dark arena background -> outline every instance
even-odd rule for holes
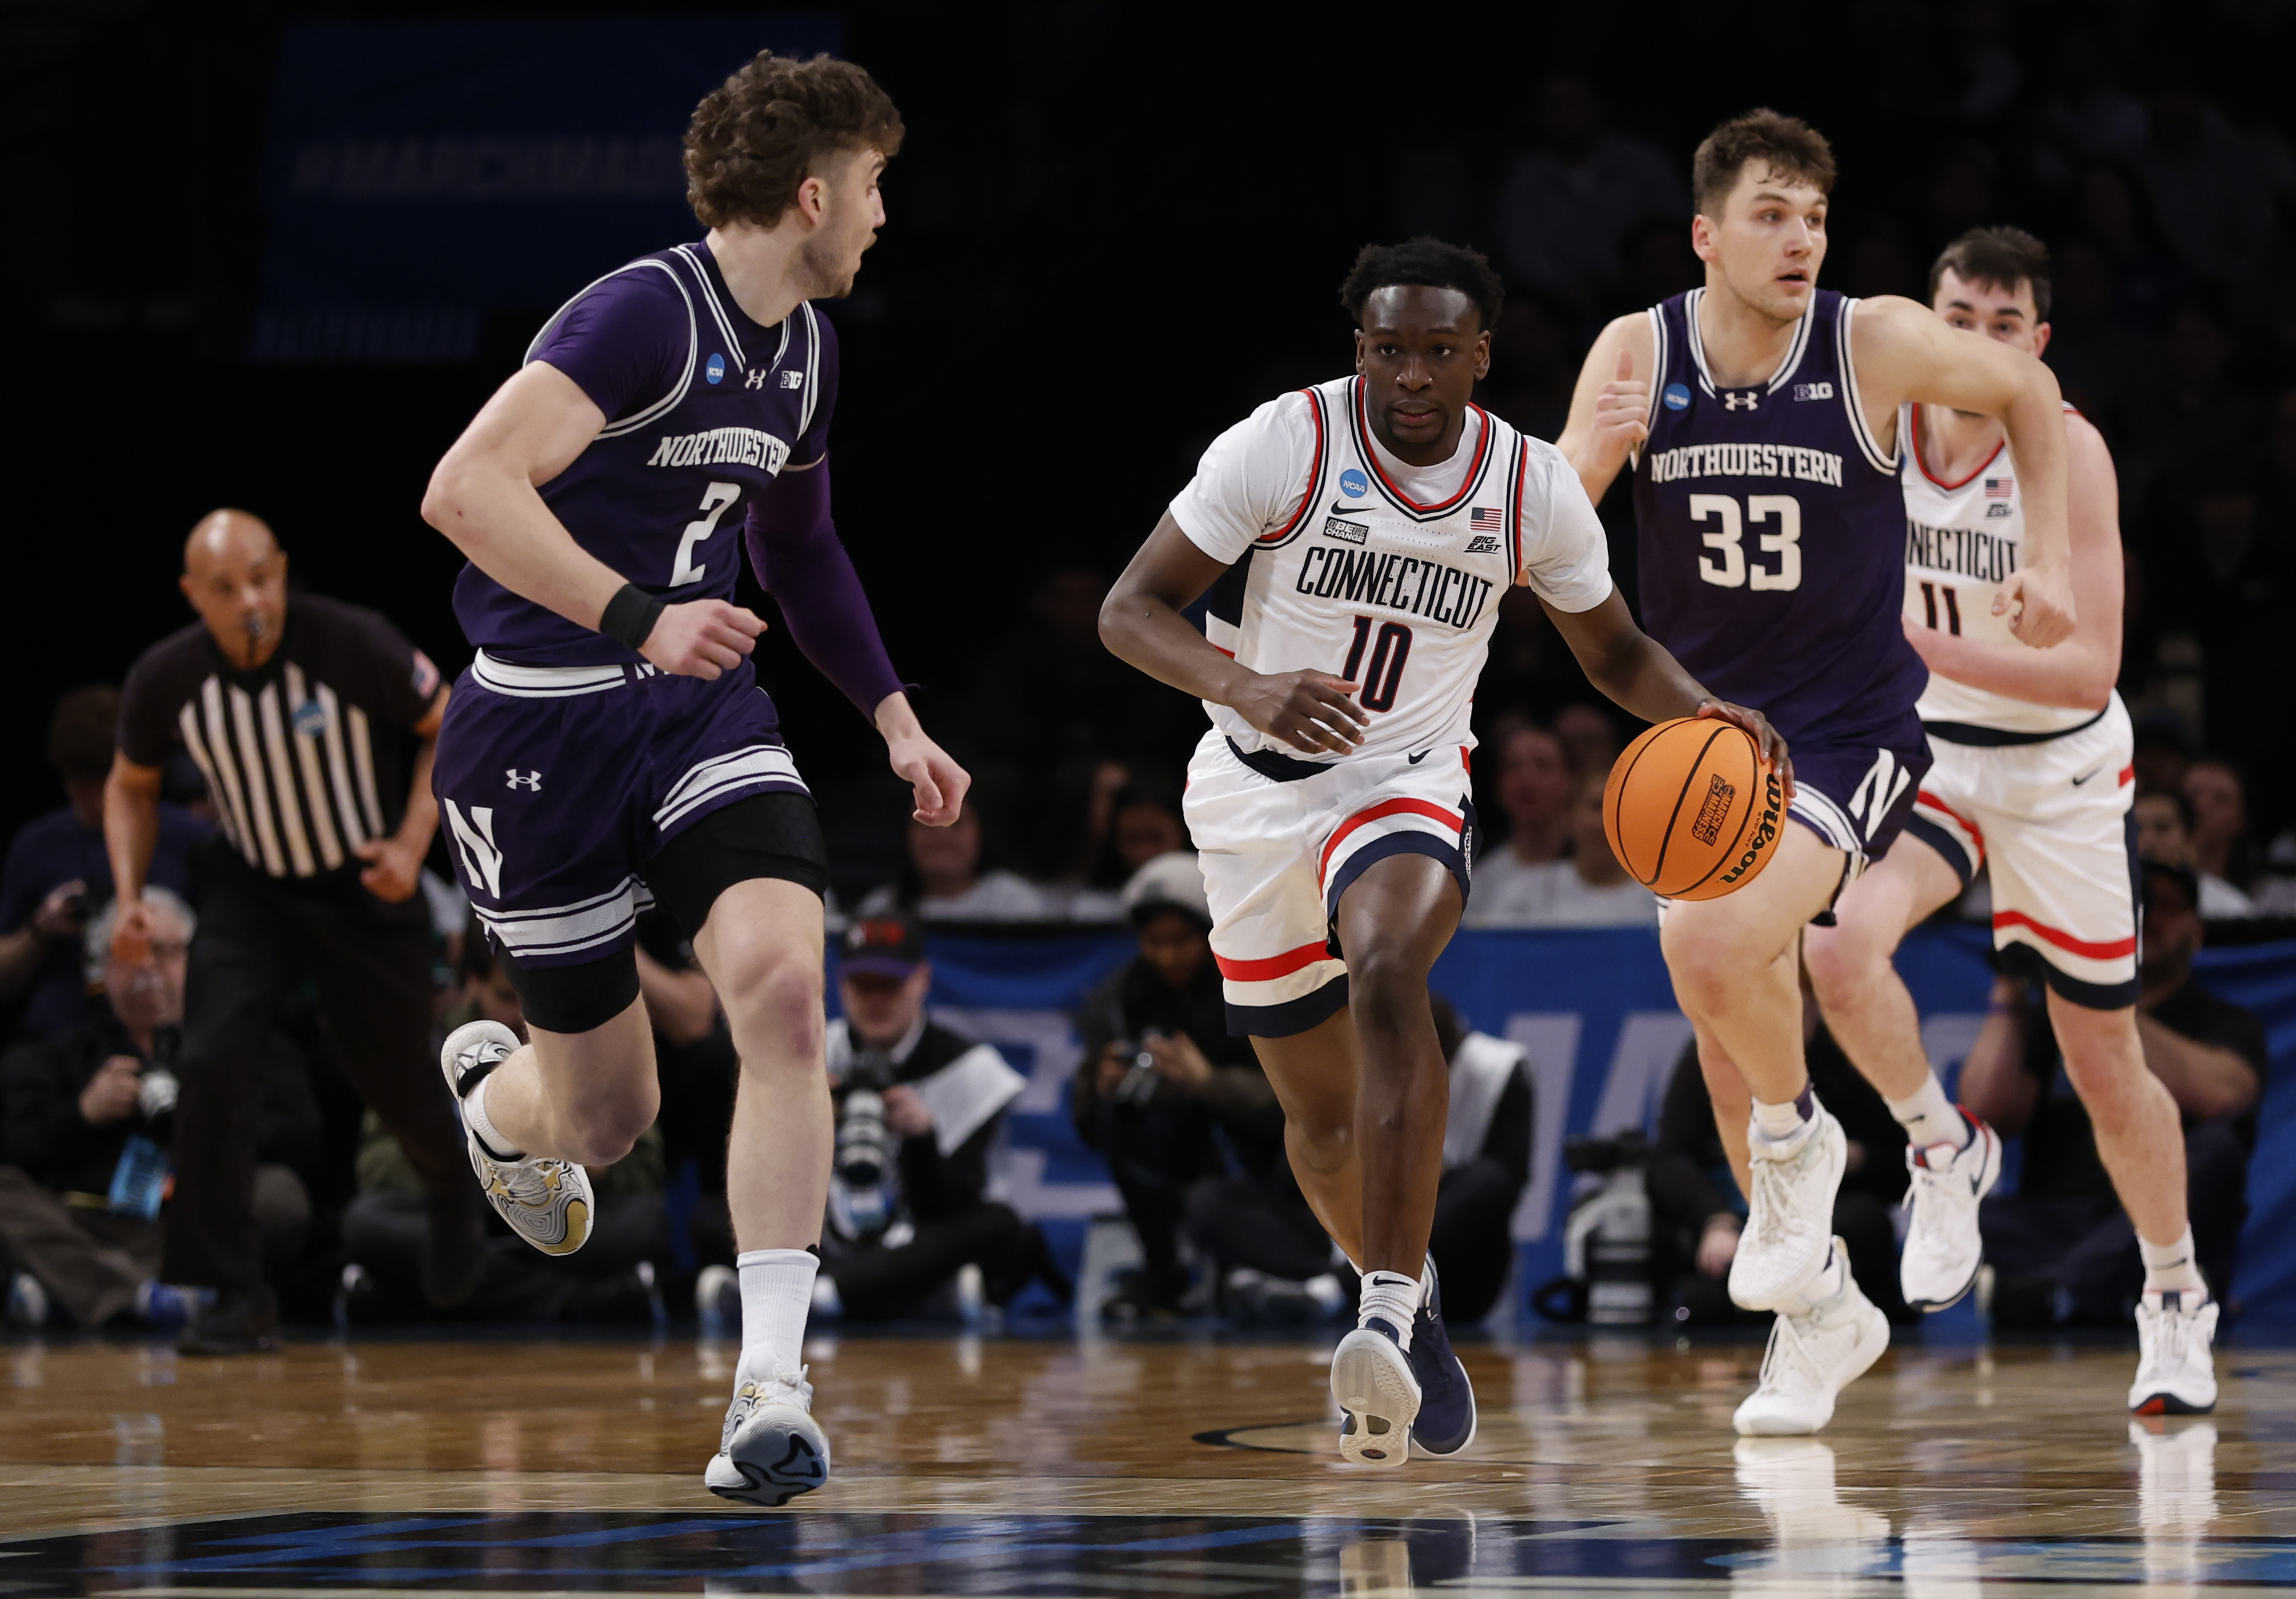
[[[882,1314],[818,1308],[807,1335],[835,1475],[782,1510],[713,1498],[701,1482],[742,1347],[723,1160],[734,1046],[706,993],[691,1035],[664,1046],[661,1125],[601,1185],[628,1247],[610,1268],[542,1259],[496,1226],[465,1304],[438,1314],[361,1240],[422,1234],[407,1157],[370,1117],[307,985],[290,984],[261,1167],[300,1196],[266,1217],[265,1271],[284,1318],[275,1348],[178,1354],[198,1283],[160,1280],[86,1325],[53,1234],[122,1218],[127,1165],[109,1194],[42,1175],[126,1112],[94,1122],[80,1087],[118,1042],[61,1044],[37,966],[90,1038],[113,1039],[102,953],[75,988],[81,929],[31,931],[47,890],[29,845],[0,882],[0,1273],[8,1280],[6,1385],[0,1385],[0,1591],[132,1595],[482,1592],[1267,1595],[1733,1592],[1962,1596],[2296,1583],[2296,4],[1863,0],[1800,11],[1719,0],[1521,5],[1484,14],[1345,5],[859,4],[805,10],[37,3],[0,13],[0,345],[16,643],[0,701],[0,824],[12,837],[65,803],[49,730],[59,704],[194,619],[177,588],[186,535],[203,514],[237,506],[266,521],[297,594],[380,611],[451,680],[472,662],[449,603],[462,559],[420,514],[426,482],[553,310],[603,273],[703,232],[686,206],[677,144],[695,102],[754,53],[827,52],[863,64],[899,105],[885,223],[850,297],[818,303],[843,350],[833,461],[839,530],[924,726],[978,780],[954,858],[746,571],[740,597],[772,623],[756,654],[817,802],[832,870],[829,1014],[839,1015],[839,929],[922,908],[933,1016],[1024,1084],[981,1141],[973,1209],[1025,1241],[1003,1267],[972,1260]],[[2070,1267],[2015,1271],[1998,1259],[1941,1314],[1891,1326],[1891,1348],[1812,1437],[1737,1439],[1767,1318],[1734,1310],[1685,1191],[1742,1210],[1643,895],[1628,913],[1468,925],[1435,967],[1464,1030],[1514,1056],[1477,1145],[1445,1156],[1500,1182],[1488,1289],[1455,1334],[1482,1406],[1477,1441],[1397,1471],[1341,1463],[1328,1387],[1331,1345],[1352,1321],[1353,1273],[1245,1267],[1218,1241],[1284,1211],[1281,1114],[1262,1078],[1257,1121],[1188,1099],[1185,1154],[1139,1155],[1086,1099],[1156,1087],[1136,1016],[1138,872],[1187,841],[1182,782],[1204,714],[1108,653],[1095,616],[1111,584],[1222,430],[1286,391],[1349,370],[1350,323],[1337,294],[1365,244],[1431,235],[1481,250],[1506,281],[1478,402],[1538,439],[1558,436],[1586,350],[1612,319],[1704,281],[1691,249],[1690,152],[1718,121],[1759,105],[1805,119],[1832,140],[1839,176],[1821,285],[1928,302],[1931,263],[1968,229],[2030,231],[2053,253],[2046,355],[2065,398],[2102,431],[2126,551],[2120,693],[2134,725],[2135,835],[2195,889],[2189,969],[2146,968],[2144,1033],[2204,1004],[2229,1076],[2189,1099],[2172,1073],[2220,1316],[2212,1415],[2129,1415],[2135,1298]],[[1952,1089],[1967,1058],[2033,1078],[1988,1206],[2035,1205],[2045,1234],[2136,1258],[2037,989],[1997,973],[1983,874],[1906,939],[1897,964]],[[1643,725],[1608,705],[1526,590],[1513,591],[1473,709],[1479,848],[1598,882],[1577,796]],[[492,1012],[444,827],[430,848],[436,1030]],[[1894,1249],[1903,1136],[1872,1096],[1887,1147],[1857,1145],[1874,1247]],[[1620,589],[1636,602],[1636,514],[1623,478],[1599,506]],[[1160,1206],[1177,1264],[1144,1260],[1137,1214]],[[1211,1070],[1259,1078],[1208,1031]]]

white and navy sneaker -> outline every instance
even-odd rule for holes
[[[1343,1414],[1340,1442],[1342,1458],[1352,1463],[1387,1466],[1401,1465],[1407,1458],[1412,1429],[1422,1403],[1421,1387],[1396,1330],[1382,1316],[1373,1316],[1342,1338],[1333,1355],[1330,1380],[1332,1392]]]
[[[1842,1285],[1832,1297],[1810,1308],[1776,1315],[1756,1392],[1740,1405],[1734,1415],[1734,1427],[1742,1436],[1783,1436],[1815,1433],[1831,1420],[1840,1390],[1869,1369],[1889,1345],[1889,1322],[1859,1289],[1851,1272],[1846,1247],[1839,1238],[1830,1241],[1841,1258]]]
[[[570,1161],[532,1157],[498,1160],[464,1124],[468,1157],[490,1203],[518,1235],[545,1254],[562,1257],[578,1250],[587,1240],[595,1211],[594,1196],[585,1168]],[[441,1054],[441,1069],[458,1103],[520,1046],[511,1029],[491,1021],[478,1021],[457,1029],[446,1038]]]
[[[2129,1392],[2128,1410],[2141,1415],[2205,1414],[2215,1408],[2218,1391],[2210,1348],[2220,1310],[2215,1300],[2172,1291],[2142,1295],[2136,1311],[2140,1340],[2140,1369]]]
[[[1451,1344],[1442,1316],[1439,1282],[1431,1254],[1425,1267],[1431,1288],[1414,1319],[1407,1360],[1420,1390],[1420,1406],[1411,1426],[1411,1440],[1423,1453],[1440,1457],[1457,1455],[1474,1440],[1478,1423],[1477,1406],[1471,1380]]]
[[[802,1366],[794,1373],[775,1371],[763,1379],[742,1382],[726,1415],[719,1452],[705,1469],[705,1485],[721,1497],[775,1508],[826,1484],[832,1466],[826,1436],[808,1411],[813,1391]]]
[[[1922,1149],[1908,1147],[1905,1155],[1911,1179],[1907,1198],[1912,1213],[1900,1259],[1901,1292],[1907,1306],[1926,1312],[1942,1311],[1960,1300],[1974,1284],[1982,1259],[1979,1205],[2001,1176],[2002,1144],[1997,1133],[1985,1122],[1957,1106],[1972,1136],[1959,1150],[1942,1143]]]
[[[1833,1202],[1846,1164],[1847,1140],[1840,1123],[1820,1104],[1801,1140],[1784,1154],[1755,1128],[1750,1136],[1751,1194],[1749,1217],[1728,1275],[1728,1292],[1734,1304],[1751,1310],[1774,1310],[1792,1304],[1801,1289],[1824,1267],[1832,1234]]]

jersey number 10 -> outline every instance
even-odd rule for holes
[[[1357,670],[1363,664],[1367,644],[1372,644],[1374,618],[1359,615],[1355,618],[1352,644],[1340,676],[1360,685],[1361,702],[1366,709],[1383,712],[1392,708],[1399,687],[1399,679],[1412,644],[1412,629],[1405,624],[1390,621],[1379,626],[1365,676],[1358,679]]]
[[[1693,524],[1715,524],[1700,537],[1710,553],[1700,555],[1699,569],[1702,580],[1725,588],[1748,587],[1755,591],[1795,590],[1801,583],[1800,521],[1798,500],[1787,495],[1753,495],[1746,498],[1742,518],[1738,500],[1727,495],[1693,494],[1687,502]],[[1775,569],[1749,562],[1742,542],[1746,524],[1760,525],[1775,520],[1775,530],[1759,530],[1759,551],[1777,557]]]

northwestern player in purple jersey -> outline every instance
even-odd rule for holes
[[[531,1042],[483,1021],[449,1037],[441,1063],[462,1103],[472,1163],[498,1212],[545,1253],[580,1248],[594,1209],[585,1166],[619,1160],[654,1119],[660,1095],[632,947],[637,913],[659,903],[684,927],[724,1006],[742,1065],[727,1166],[743,1307],[743,1348],[709,1487],[726,1497],[773,1505],[825,1482],[831,1461],[800,1361],[832,1151],[823,999],[824,850],[818,820],[748,657],[765,622],[734,603],[738,512],[754,567],[805,652],[878,726],[926,824],[956,818],[970,779],[920,729],[830,518],[826,436],[836,390],[836,340],[809,299],[845,295],[883,217],[877,180],[903,135],[895,106],[861,68],[824,56],[798,62],[762,53],[700,103],[685,144],[690,199],[709,235],[611,272],[564,307],[436,469],[422,512],[470,558],[455,591],[457,614],[477,651],[440,730],[435,785],[465,888],[522,995]]]
[[[1816,288],[1835,166],[1824,138],[1802,122],[1764,109],[1724,122],[1695,152],[1693,244],[1706,266],[1706,286],[1609,324],[1587,355],[1561,444],[1595,500],[1633,457],[1644,625],[1714,693],[1762,710],[1793,747],[1792,820],[1765,873],[1727,898],[1667,906],[1660,940],[1751,1213],[1729,1275],[1735,1302],[1777,1314],[1759,1387],[1734,1418],[1742,1434],[1808,1433],[1831,1419],[1836,1395],[1887,1347],[1887,1322],[1857,1290],[1829,1222],[1847,1152],[1840,1125],[1812,1098],[1802,1051],[1800,934],[1903,828],[1930,752],[1915,708],[1928,673],[1901,628],[1904,508],[1898,476],[1897,417],[1903,403],[1923,400],[1999,419],[2021,464],[2028,522],[2025,567],[2001,585],[1992,607],[2022,644],[2048,648],[2071,634],[2065,429],[2056,381],[2031,356],[1951,328],[1913,300],[1890,297],[1859,302]]]

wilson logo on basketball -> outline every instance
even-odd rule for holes
[[[1718,840],[1722,825],[1727,817],[1736,788],[1718,774],[1711,776],[1709,792],[1692,824],[1692,834],[1701,843],[1711,846]]]
[[[1722,874],[1721,882],[1733,887],[1756,873],[1767,860],[1766,850],[1776,840],[1783,807],[1782,786],[1775,772],[1766,773],[1765,809],[1756,826],[1746,850],[1731,870]]]

